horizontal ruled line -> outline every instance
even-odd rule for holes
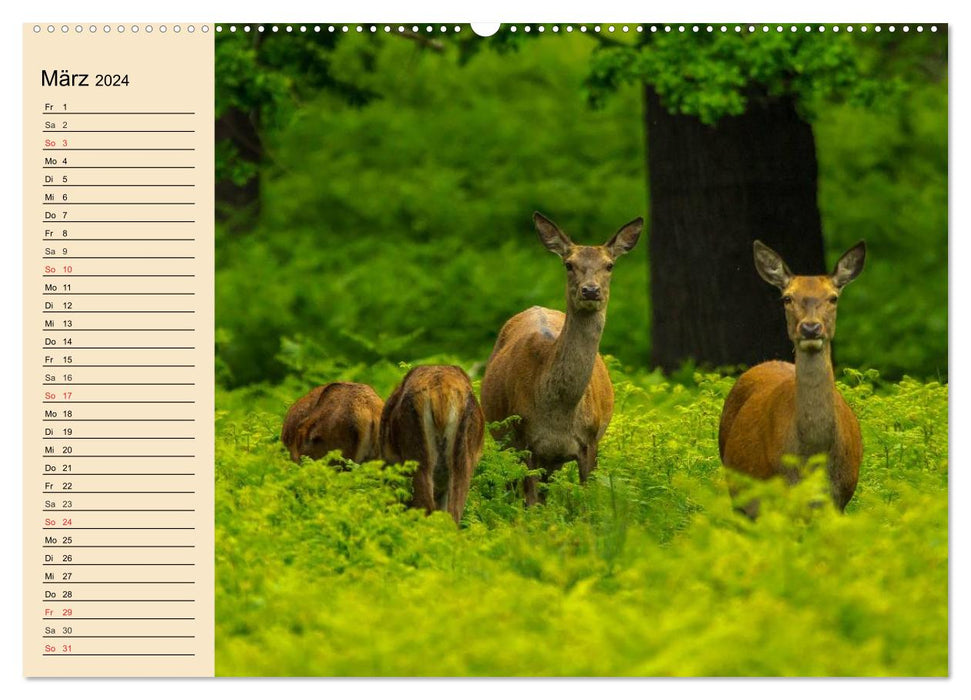
[[[91,584],[98,585],[130,585],[135,584],[158,585],[188,585],[195,584],[195,581],[78,581],[72,580],[70,583],[71,586],[76,585]],[[44,581],[44,585],[65,585],[64,581]]]
[[[82,418],[45,418],[42,422],[195,422],[195,418],[90,418],[86,419]]]
[[[60,472],[61,475],[68,474],[72,476],[195,476],[196,472]],[[52,475],[52,472],[44,472],[44,476]]]
[[[78,238],[74,237],[64,238],[66,237],[59,238],[43,237],[41,240],[48,243],[60,242],[97,241],[105,242],[110,241],[133,242],[145,241],[148,242],[173,241],[178,242],[189,242],[197,240],[193,237],[167,237],[145,238],[120,238],[116,237],[104,238]]]
[[[68,653],[44,653],[43,656],[56,658],[58,657],[65,658],[82,656],[89,657],[130,657],[134,656],[141,657],[194,657],[195,653],[77,653],[72,652]],[[190,618],[79,618],[75,617],[73,618],[42,618],[45,619],[148,619],[192,619]]]
[[[61,295],[76,296],[80,295],[103,296],[194,296],[196,292],[46,292],[42,295]]]
[[[42,133],[195,133],[195,130],[108,130],[86,130],[64,129],[52,129],[48,130],[42,130]]]
[[[193,314],[196,310],[141,310],[137,309],[131,310],[109,310],[45,310],[41,313],[48,314],[124,314],[130,313],[143,314],[153,313],[166,314]]]
[[[78,476],[195,476],[195,472],[128,472],[130,473],[120,472],[86,473],[80,472],[61,472],[62,475],[69,474],[73,477]],[[45,477],[53,474],[49,472],[44,472]],[[111,530],[116,528],[107,528]]]
[[[169,166],[161,165],[159,166],[43,166],[43,169],[195,169],[194,165],[182,166]]]
[[[47,206],[58,206],[65,207],[90,205],[95,206],[154,206],[177,205],[195,205],[195,202],[44,202],[43,204]]]
[[[111,278],[115,277],[124,278],[155,278],[159,277],[166,278],[194,278],[195,274],[79,274],[68,273],[64,274],[44,274],[43,277],[56,277],[79,278],[83,277],[100,278]]]
[[[108,350],[112,349],[131,350],[145,349],[154,350],[194,350],[196,346],[64,346],[61,350],[78,350],[85,349]],[[42,349],[48,350],[52,349],[49,345]]]
[[[78,566],[195,566],[195,563],[109,563],[82,563],[72,562],[67,564],[57,563],[44,563],[43,566],[62,566],[72,568]]]
[[[173,437],[168,435],[164,436],[148,436],[130,437],[115,435],[108,437],[83,437],[76,435],[69,435],[64,437],[45,437],[44,440],[195,440],[195,436],[181,437]]]
[[[42,512],[62,513],[67,514],[81,512],[96,512],[100,513],[113,512],[195,512],[195,508],[181,509],[151,508],[119,509],[89,509],[67,508],[58,509],[56,508],[42,509]]]
[[[49,259],[80,260],[84,259],[97,260],[194,260],[197,256],[43,256],[42,259]]]
[[[43,638],[56,639],[171,639],[195,638],[195,635],[75,635],[44,635]]]
[[[195,151],[195,147],[82,147],[44,147],[42,151],[95,151],[99,152],[106,151]]]
[[[194,111],[93,111],[46,111],[41,114],[48,115],[158,115],[183,116],[196,115]]]
[[[68,527],[42,527],[43,530],[73,531],[82,530],[195,530],[195,527],[85,527],[72,526]]]
[[[63,400],[59,401],[53,400],[46,400],[42,403],[61,404],[98,404],[102,403],[109,404],[177,404],[195,403],[194,400],[98,400]]]
[[[72,334],[79,332],[194,332],[195,328],[88,328],[82,328],[72,327],[69,329]],[[68,329],[46,328],[42,331],[49,333],[62,333]],[[83,365],[68,364],[64,365],[43,365],[47,367],[83,367],[91,365]],[[169,366],[179,366],[177,365],[155,365],[160,367]],[[117,366],[127,366],[125,365],[114,365]]]
[[[120,436],[104,436],[92,437],[70,436],[64,437],[43,437],[44,440],[137,440],[192,440],[197,439],[193,436],[140,436],[136,437]]]
[[[99,183],[97,184],[46,184],[42,187],[49,188],[58,188],[97,187],[195,187],[195,184],[148,183]]]
[[[195,620],[195,617],[173,617],[169,616],[157,617],[136,617],[132,616],[116,617],[72,617],[68,618],[64,617],[44,617],[40,619],[49,620],[131,620]]]
[[[141,603],[191,603],[196,602],[195,599],[74,599],[63,599],[62,602],[81,603],[122,603],[126,602]],[[43,599],[41,603],[51,602],[58,599]]]
[[[197,223],[193,220],[83,220],[61,219],[60,223],[69,223],[73,224],[78,223]],[[49,220],[40,222],[41,223],[49,224],[54,222]],[[55,239],[46,239],[49,240],[57,240]]]

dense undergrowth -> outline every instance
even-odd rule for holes
[[[224,675],[944,675],[948,673],[947,386],[908,380],[886,384],[870,373],[844,372],[840,387],[860,419],[866,452],[859,487],[845,515],[811,505],[823,488],[819,472],[794,489],[762,483],[763,515],[755,524],[733,513],[717,456],[717,421],[732,378],[699,374],[679,384],[654,374],[630,373],[610,362],[618,404],[592,481],[581,488],[574,463],[553,479],[545,505],[524,510],[516,484],[524,470],[513,453],[487,441],[460,529],[444,513],[427,517],[404,506],[411,492],[407,469],[370,463],[341,472],[320,462],[291,463],[277,437],[288,404],[326,374],[370,382],[385,397],[406,369],[386,362],[352,367],[305,367],[284,382],[217,392],[216,507],[217,674]],[[292,344],[290,362],[299,364],[300,344]]]

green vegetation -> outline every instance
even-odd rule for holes
[[[762,484],[763,516],[754,524],[732,512],[717,454],[717,418],[732,379],[698,374],[685,385],[668,383],[655,374],[627,375],[611,362],[619,408],[603,443],[601,464],[588,486],[579,487],[575,464],[568,465],[550,486],[547,505],[524,510],[515,485],[524,470],[513,454],[488,440],[460,531],[444,513],[428,517],[401,504],[409,499],[410,481],[402,470],[372,463],[341,472],[320,462],[291,463],[277,438],[284,409],[308,387],[297,380],[220,392],[217,397],[217,674],[230,675],[946,675],[948,670],[947,387],[907,380],[875,390],[873,374],[849,373],[840,388],[860,418],[866,449],[859,487],[845,514],[809,505],[823,491],[820,472],[794,490]],[[405,370],[381,363],[340,376],[369,381],[385,396]],[[332,366],[315,370],[335,378]]]
[[[396,37],[346,36],[328,56],[328,68],[343,82],[380,97],[351,107],[345,95],[326,92],[298,100],[285,124],[267,131],[262,209],[251,230],[240,232],[224,225],[217,230],[217,352],[221,382],[230,387],[283,378],[286,369],[277,359],[284,338],[301,334],[314,340],[328,357],[396,361],[443,352],[484,362],[500,326],[511,314],[533,304],[562,308],[563,278],[555,259],[538,244],[529,216],[541,209],[581,243],[603,243],[622,223],[647,212],[641,94],[634,85],[619,86],[598,110],[588,106],[583,90],[595,44],[585,37],[550,37],[524,42],[514,54],[479,50],[464,63],[453,46],[440,53]],[[815,106],[820,168],[820,200],[829,262],[862,237],[868,242],[867,271],[843,299],[836,358],[845,367],[876,368],[888,379],[908,375],[947,380],[947,84],[933,79],[883,99],[879,108]],[[609,327],[601,347],[628,366],[645,367],[651,350],[646,240],[618,264],[612,287]],[[220,56],[233,56],[226,46],[245,37],[220,37]]]

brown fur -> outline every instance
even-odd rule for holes
[[[418,462],[419,466],[413,478],[414,493],[413,506],[427,510],[446,510],[458,524],[464,511],[472,475],[481,455],[484,435],[484,418],[467,374],[457,366],[420,366],[411,370],[388,399],[381,417],[380,438],[383,459],[389,463],[401,463],[411,460]]]
[[[281,440],[288,450],[294,462],[299,462],[302,455],[318,460],[332,450],[340,450],[343,458],[360,463],[379,458],[379,422],[384,403],[369,385],[355,383],[335,382],[318,387],[296,401],[287,413],[281,433]]]
[[[857,419],[835,386],[829,346],[835,333],[837,299],[843,287],[862,270],[865,250],[860,243],[844,255],[831,276],[794,276],[774,251],[756,241],[756,266],[762,277],[782,290],[789,335],[794,344],[796,362],[765,362],[745,372],[736,383],[725,402],[719,428],[719,450],[723,465],[760,480],[782,475],[792,484],[800,479],[799,472],[785,469],[782,464],[782,455],[791,454],[805,459],[817,454],[826,454],[832,499],[841,512],[855,493],[862,456],[862,440]],[[743,509],[753,516],[757,512],[758,504],[754,502]]]
[[[576,460],[583,483],[596,467],[599,443],[609,425],[613,408],[613,391],[608,372],[598,349],[605,322],[611,272],[615,260],[635,246],[643,223],[640,218],[628,223],[604,246],[576,246],[550,221],[537,214],[534,218],[542,243],[562,258],[567,269],[567,313],[534,306],[516,315],[503,324],[482,381],[482,399],[485,416],[490,423],[515,415],[521,418],[509,434],[513,448],[530,451],[529,467],[543,469],[543,480],[568,461]],[[527,477],[524,487],[527,505],[540,501],[535,477]],[[497,440],[507,432],[497,431]]]

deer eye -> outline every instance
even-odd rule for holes
[[[574,268],[573,264],[569,262],[565,262],[565,267],[568,272],[572,272]]]
[[[793,300],[791,295],[785,295],[782,297],[782,301],[784,305],[788,305],[792,303]]]
[[[836,304],[838,300],[838,298],[836,295],[832,295],[828,300],[830,304]]]
[[[608,271],[612,271],[614,267],[614,264],[612,263],[608,263],[606,266],[606,270]]]

